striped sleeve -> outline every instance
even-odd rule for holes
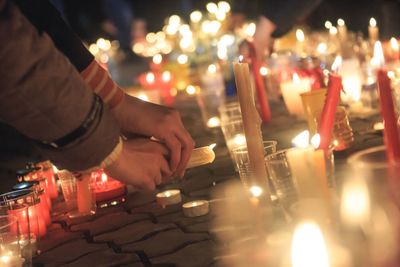
[[[111,108],[116,106],[123,100],[124,94],[122,90],[112,79],[107,71],[103,68],[94,60],[89,64],[89,66],[82,71],[81,75],[85,81],[93,91],[95,94],[99,95],[106,104]]]

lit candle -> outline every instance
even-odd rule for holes
[[[196,200],[198,201],[193,201],[185,203],[182,206],[183,214],[187,217],[196,217],[205,215],[209,213],[209,202],[205,200]]]
[[[327,247],[325,240],[321,231],[319,227],[315,222],[311,221],[304,221],[298,225],[295,229],[292,240],[291,251],[291,255],[292,267],[330,267]]]
[[[264,149],[261,129],[260,127],[261,121],[255,106],[253,91],[250,78],[249,68],[248,63],[234,62],[233,66],[241,110],[249,158],[251,167],[254,172],[254,177],[252,177],[254,185],[263,185],[268,200],[270,197],[270,190],[267,182],[268,176],[264,159]]]
[[[359,102],[361,98],[362,80],[362,76],[360,64],[358,58],[351,58],[342,60],[339,70],[339,73],[342,77],[342,81],[343,85],[344,93],[341,94],[341,98],[343,102],[349,104],[353,102]]]
[[[285,82],[281,83],[281,90],[286,106],[288,110],[291,115],[299,116],[303,116],[304,114],[303,106],[302,101],[300,94],[311,91],[311,83],[310,79],[306,78],[300,78],[297,73],[293,73],[293,79]]]
[[[292,144],[294,147],[301,148],[307,148],[309,145],[309,141],[310,135],[309,131],[305,130],[300,133],[295,137],[292,140]]]
[[[92,182],[92,186],[94,189],[95,194],[96,202],[102,202],[112,200],[122,196],[126,194],[126,185],[110,177],[101,169],[91,173]]]
[[[363,227],[367,223],[369,223],[371,212],[371,206],[368,187],[366,183],[364,178],[359,177],[355,177],[348,180],[344,183],[342,191],[341,202],[341,206],[340,210],[342,221],[347,225],[353,227]]]
[[[186,168],[191,168],[211,163],[215,160],[215,154],[213,150],[215,146],[215,144],[212,145],[193,149],[191,156]]]
[[[379,40],[379,30],[377,26],[377,22],[375,18],[371,17],[369,21],[369,25],[368,29],[369,37],[370,41],[372,44]]]
[[[287,157],[295,184],[300,197],[305,199],[310,198],[318,198],[328,200],[329,196],[329,192],[326,174],[325,152],[321,149],[316,149],[319,145],[320,139],[318,134],[311,139],[312,147],[310,146],[306,148],[294,148],[287,151]]]
[[[76,175],[77,197],[77,204],[79,213],[84,214],[91,214],[93,211],[93,205],[94,201],[93,200],[93,196],[90,184],[90,180],[91,178],[90,174],[85,174],[81,175],[80,174]]]
[[[23,265],[24,259],[23,259],[19,256],[12,255],[11,253],[7,255],[1,255],[0,258],[0,265],[3,267],[22,267]]]
[[[246,139],[244,134],[235,134],[233,138],[227,141],[227,146],[230,151],[233,151],[235,149],[243,146],[246,145]]]
[[[338,19],[337,23],[338,27],[337,26],[339,37],[342,43],[345,42],[346,42],[347,38],[347,28],[345,24],[345,22],[342,18]]]
[[[55,172],[53,166],[50,161],[45,161],[37,164],[37,166],[42,168],[42,170],[44,178],[46,178],[48,183],[49,194],[51,199],[54,199],[58,197],[58,189],[57,184],[55,178]]]
[[[181,203],[182,199],[180,190],[176,189],[170,189],[172,190],[167,190],[156,194],[157,203],[163,208],[169,205],[173,205],[176,204]]]
[[[220,123],[220,119],[216,116],[209,118],[207,122],[207,127],[210,128],[214,128],[219,127],[221,122]]]
[[[297,52],[299,55],[303,55],[304,51],[305,35],[303,31],[304,30],[298,29],[296,31],[297,48]]]

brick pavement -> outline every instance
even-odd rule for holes
[[[205,216],[193,218],[187,218],[183,216],[180,205],[168,206],[165,210],[156,204],[154,194],[133,192],[128,195],[125,202],[121,206],[101,209],[94,217],[78,220],[68,220],[63,212],[53,218],[54,222],[49,233],[41,242],[42,253],[33,259],[35,266],[173,266],[181,267],[201,266],[219,266],[219,262],[216,258],[220,242],[215,234],[216,229],[212,229],[213,221],[225,214],[217,214],[214,208],[218,201],[212,202],[210,207],[211,212]],[[187,171],[185,178],[181,181],[165,185],[161,188],[180,188],[183,194],[183,202],[198,199],[209,199],[213,197],[213,192],[219,188],[224,187],[227,182],[238,179],[223,140],[221,131],[206,131],[201,123],[196,105],[191,101],[181,102],[179,108],[183,110],[183,117],[189,130],[193,135],[198,146],[218,143],[215,149],[217,156],[216,161],[212,164]],[[306,127],[305,123],[288,116],[282,106],[273,106],[274,120],[263,128],[264,138],[278,140],[280,148],[290,147],[290,139]],[[337,153],[337,164],[342,164],[349,153],[362,148],[382,144],[381,136],[371,133],[362,135],[356,134],[356,143],[350,152]],[[365,130],[372,125],[371,119],[354,119],[352,125],[355,130],[360,132]]]

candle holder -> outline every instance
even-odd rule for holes
[[[338,105],[335,116],[335,120],[333,132],[333,136],[334,140],[333,142],[334,150],[339,151],[345,150],[351,147],[354,141],[354,137],[352,129],[350,125],[346,110],[342,107]]]
[[[37,167],[33,167],[31,168],[23,169],[19,170],[16,172],[17,180],[20,182],[29,182],[33,181],[37,182],[44,191],[45,199],[50,210],[52,206],[50,192],[48,181],[47,179],[43,177],[43,173],[41,168]],[[25,188],[21,188],[19,189],[23,189]]]
[[[52,199],[56,199],[58,196],[58,188],[53,169],[53,166],[50,161],[47,160],[47,161],[40,162],[35,165],[35,167],[37,167],[41,168],[42,172],[44,178],[46,178],[48,186],[50,198]]]
[[[164,208],[167,206],[181,203],[182,199],[180,190],[176,189],[171,189],[156,194],[157,203],[162,207]]]
[[[106,206],[104,205],[110,203],[126,195],[126,185],[108,176],[105,172],[101,169],[91,173],[91,185],[94,190],[96,198],[96,202],[101,206]]]
[[[206,127],[211,129],[213,128],[220,127],[221,122],[219,116],[218,108],[223,104],[225,100],[224,89],[222,88],[219,90],[208,91],[206,90],[202,90],[196,94],[197,103],[200,109],[203,121]]]
[[[16,216],[10,215],[0,216],[0,266],[7,267],[22,267],[25,260],[21,256],[20,244],[19,243],[20,237],[18,232],[11,231],[12,229],[18,227],[18,221]]]
[[[236,120],[241,119],[241,115],[242,116],[239,102],[230,102],[218,108],[220,116],[221,122],[221,123],[226,122],[228,122],[232,120]]]
[[[186,217],[196,217],[203,216],[209,213],[209,202],[205,200],[196,200],[198,201],[193,201],[185,203],[182,205],[183,213]]]
[[[221,128],[224,136],[225,142],[227,147],[236,171],[238,171],[237,164],[235,164],[235,158],[233,152],[236,148],[242,147],[246,145],[246,140],[244,130],[243,122],[241,117],[237,117],[236,119],[228,120],[223,120],[221,124]]]
[[[232,151],[237,168],[239,172],[239,176],[243,185],[246,190],[249,190],[250,187],[254,185],[254,172],[250,165],[250,160],[247,148],[246,146],[242,146],[237,148]],[[276,152],[276,148],[277,142],[275,141],[263,141],[264,149],[264,157],[268,155]],[[263,177],[265,183],[269,183],[268,177]],[[262,184],[257,186],[263,186]]]

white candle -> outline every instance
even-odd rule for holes
[[[339,37],[341,41],[341,42],[345,42],[347,39],[347,28],[345,24],[345,22],[342,18],[338,19],[337,23],[338,27],[337,27],[339,35]]]
[[[164,207],[175,204],[181,203],[182,199],[180,190],[176,189],[170,189],[172,190],[167,190],[156,194],[157,203],[161,206]]]
[[[182,206],[183,212],[186,217],[195,217],[202,216],[208,214],[209,210],[209,202],[205,200],[195,200],[197,201],[193,201],[185,203]]]
[[[369,34],[369,38],[371,43],[375,43],[379,38],[379,28],[377,26],[377,21],[372,17],[369,22],[368,32]]]
[[[213,150],[215,146],[215,144],[213,144],[208,146],[197,148],[195,148],[192,152],[191,157],[188,163],[186,168],[191,168],[211,163],[215,160],[215,154]]]
[[[281,85],[281,90],[286,106],[288,110],[291,115],[302,116],[304,115],[302,100],[300,94],[311,91],[311,84],[310,79],[306,78],[300,78],[295,72],[293,75],[293,80],[284,82]]]
[[[352,58],[348,59],[343,59],[341,66],[340,65],[338,74],[342,76],[342,80],[343,86],[345,93],[341,92],[341,100],[345,103],[359,102],[361,98],[362,82],[362,76],[360,64],[359,60],[356,58]]]

